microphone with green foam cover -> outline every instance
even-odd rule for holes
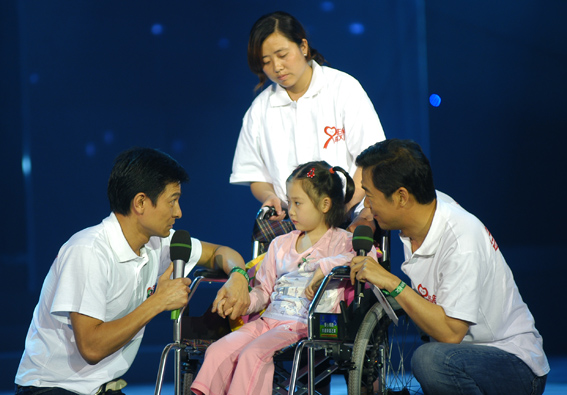
[[[353,248],[357,253],[358,256],[366,256],[368,252],[372,249],[373,243],[373,232],[371,228],[365,225],[361,225],[356,227],[353,235],[352,242]],[[355,282],[355,297],[353,301],[353,309],[357,310],[361,303],[361,298],[364,296],[361,282],[357,279]]]
[[[174,279],[184,277],[185,264],[190,260],[192,246],[191,243],[191,237],[188,231],[184,230],[176,230],[172,237],[170,245],[170,258],[174,264],[173,277]],[[176,320],[179,316],[181,310],[178,309],[171,311],[171,320]]]

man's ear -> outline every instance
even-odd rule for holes
[[[397,203],[398,203],[400,207],[405,207],[409,200],[410,196],[409,191],[404,187],[400,187],[395,193],[394,195]]]
[[[132,212],[142,216],[147,206],[147,204],[151,204],[149,199],[144,193],[140,192],[140,193],[136,194],[132,201],[131,205],[132,207]]]
[[[330,210],[332,206],[332,202],[331,198],[327,196],[320,201],[319,206],[321,212],[326,213]]]

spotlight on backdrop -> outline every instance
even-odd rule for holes
[[[160,24],[154,24],[151,29],[152,34],[157,35],[161,35],[163,31],[163,26]]]
[[[441,105],[441,100],[440,96],[436,94],[431,94],[429,98],[430,104],[434,107],[439,107],[440,103]]]
[[[323,1],[321,4],[321,9],[326,12],[329,12],[334,10],[335,6],[333,2],[329,1]]]

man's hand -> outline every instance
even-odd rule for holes
[[[357,216],[347,228],[348,231],[353,232],[358,226],[363,225],[369,226],[373,232],[376,230],[376,225],[372,214],[370,208],[365,207]]]
[[[362,282],[369,282],[381,289],[391,290],[397,287],[400,280],[381,266],[376,260],[369,256],[355,256],[351,262],[351,273],[350,271],[351,282],[354,286],[355,278]]]
[[[320,268],[317,268],[317,269],[314,274],[313,277],[308,285],[305,290],[305,294],[308,300],[312,301],[321,283],[325,276]]]
[[[191,280],[185,277],[174,279],[170,278],[174,269],[173,262],[164,273],[160,276],[158,280],[155,294],[151,296],[159,300],[163,307],[163,311],[169,311],[181,308],[187,304],[188,299],[188,295],[190,291],[189,286],[191,284]]]
[[[250,304],[250,300],[247,280],[242,274],[235,272],[231,274],[229,279],[219,291],[213,303],[212,312],[217,312],[222,318],[230,317],[230,319],[235,319],[245,314]]]

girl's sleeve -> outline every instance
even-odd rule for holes
[[[341,254],[330,257],[326,257],[319,260],[319,265],[322,271],[325,276],[329,274],[332,269],[337,266],[341,266],[348,265],[356,254],[352,250],[349,252],[345,252]]]
[[[342,230],[334,233],[333,237],[330,240],[327,248],[327,252],[323,258],[319,259],[318,264],[325,276],[335,267],[338,266],[348,265],[352,259],[356,254],[352,247],[352,234]]]
[[[275,256],[275,251],[277,251],[277,243],[275,239],[270,245],[266,254],[256,275],[255,280],[257,284],[250,292],[250,300],[251,302],[246,314],[249,314],[261,311],[267,307],[277,279],[277,274]]]
[[[357,255],[352,246],[352,234],[344,232],[340,234],[340,238],[338,242],[332,241],[332,243],[335,248],[330,252],[332,256],[325,257],[319,260],[319,265],[324,275],[329,274],[332,269],[337,266],[349,265],[353,257]],[[377,260],[383,254],[374,247],[368,253],[369,256]]]

